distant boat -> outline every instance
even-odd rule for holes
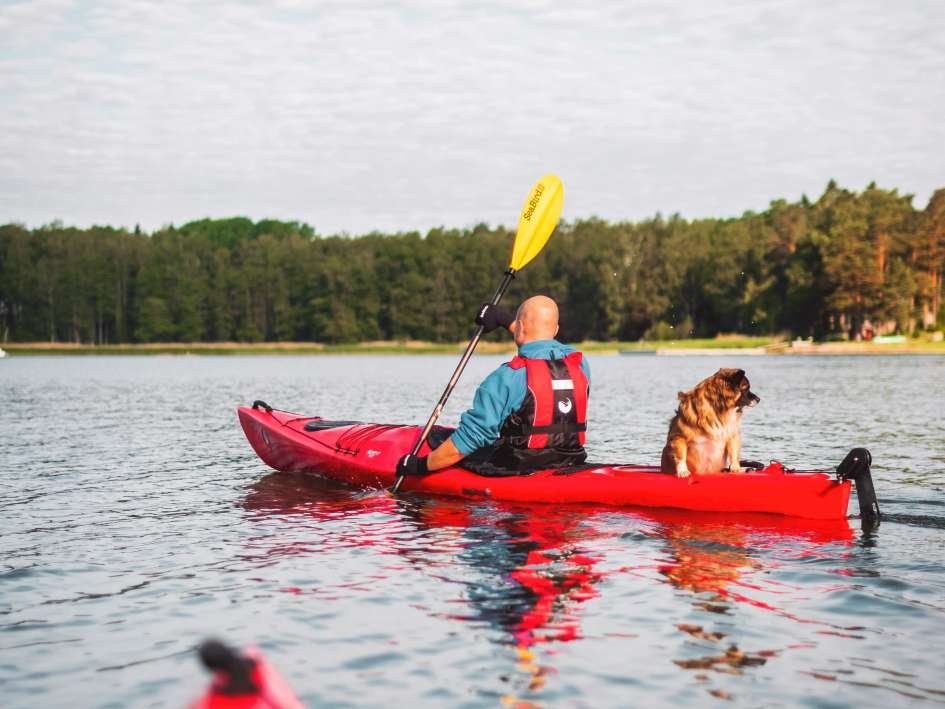
[[[0,349],[0,358],[3,358],[7,356],[7,354],[1,347]]]
[[[620,355],[653,355],[657,354],[657,349],[620,349],[619,352]]]

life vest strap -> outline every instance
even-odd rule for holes
[[[523,435],[547,434],[566,433],[585,432],[587,428],[586,422],[576,424],[564,423],[536,426],[523,426]]]

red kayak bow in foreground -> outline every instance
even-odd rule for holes
[[[199,649],[200,658],[206,668],[215,674],[211,685],[203,696],[189,705],[188,709],[304,709],[304,705],[297,698],[281,675],[264,660],[258,649],[249,647],[242,655],[219,641],[210,640],[203,643]]]
[[[824,472],[792,471],[774,461],[761,470],[738,474],[720,473],[680,478],[660,472],[657,466],[625,465],[603,465],[571,471],[551,470],[505,477],[485,477],[456,466],[405,481],[401,490],[418,493],[526,502],[565,503],[593,503],[623,506],[663,507],[712,512],[760,512],[819,519],[846,518],[852,482]],[[397,460],[412,447],[420,433],[420,427],[412,426],[325,420],[276,410],[257,400],[253,407],[239,407],[239,418],[247,438],[261,459],[275,470],[312,473],[358,487],[388,487],[394,480]],[[430,452],[426,444],[420,454]],[[869,465],[865,464],[865,474],[869,477]]]

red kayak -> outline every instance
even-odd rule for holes
[[[215,674],[211,685],[203,696],[189,705],[188,709],[304,709],[304,705],[299,701],[280,674],[265,661],[257,648],[249,648],[242,655],[219,641],[211,640],[201,644],[199,651],[200,658],[206,668]]]
[[[774,461],[760,470],[736,474],[725,473],[695,475],[685,479],[661,472],[657,466],[627,465],[585,466],[576,470],[547,470],[503,477],[484,476],[454,466],[422,477],[406,478],[402,490],[430,494],[527,502],[562,503],[593,503],[626,506],[663,507],[712,512],[759,512],[819,519],[846,518],[853,477],[858,483],[861,511],[868,515],[876,504],[870,476],[869,453],[864,449],[854,449],[838,470],[849,468],[852,459],[857,475],[836,475],[823,472],[791,470]],[[314,473],[346,484],[362,487],[389,487],[395,479],[394,471],[398,459],[413,446],[420,432],[419,426],[334,421],[276,410],[258,400],[252,407],[239,407],[239,419],[250,444],[265,463],[279,471]],[[441,439],[452,429],[438,427]],[[872,494],[871,505],[863,506],[868,498]],[[430,452],[426,444],[420,454]]]

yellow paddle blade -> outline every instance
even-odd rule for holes
[[[538,255],[549,239],[558,223],[563,205],[563,186],[561,180],[555,175],[549,174],[540,178],[529,193],[523,208],[518,226],[509,267],[518,272]]]

